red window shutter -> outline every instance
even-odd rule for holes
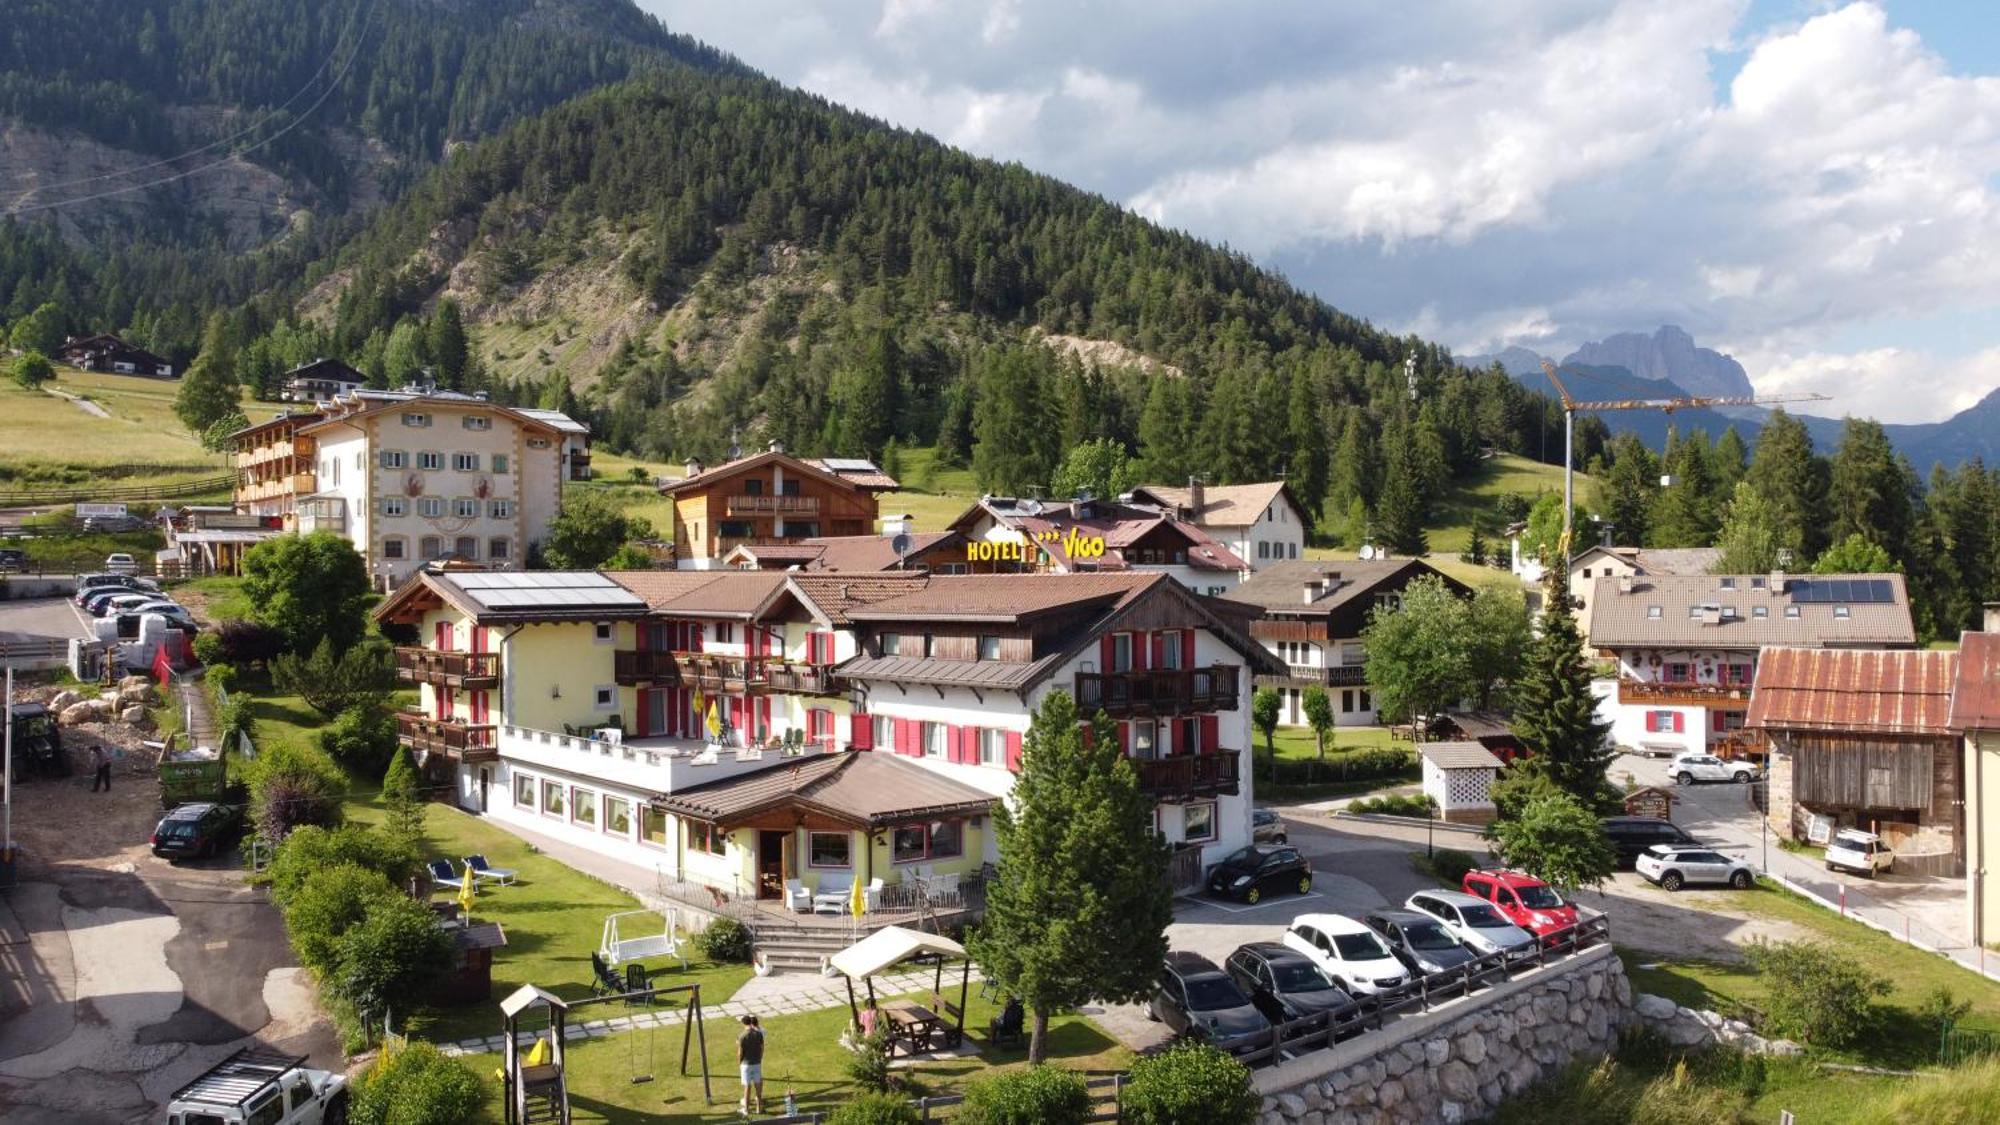
[[[1131,726],[1129,722],[1122,721],[1117,723],[1119,745],[1121,753],[1127,755],[1131,753],[1132,742],[1131,737]]]
[[[1676,711],[1673,716],[1673,731],[1676,733],[1683,733],[1685,724],[1685,714]]]
[[[1113,635],[1106,633],[1100,640],[1100,650],[1101,656],[1100,671],[1109,672],[1113,670],[1113,664],[1115,657]]]
[[[1008,731],[1006,735],[1006,759],[1009,770],[1018,773],[1021,767],[1022,747],[1022,735],[1018,732]]]
[[[637,714],[635,722],[635,736],[641,738],[649,736],[652,732],[648,729],[648,719],[650,710],[648,706],[650,689],[642,687],[635,692]],[[641,628],[641,636],[643,640],[645,630]]]
[[[1167,638],[1164,633],[1156,632],[1151,635],[1151,667],[1164,667],[1166,663],[1165,647]]]
[[[1195,631],[1191,629],[1181,631],[1181,666],[1185,669],[1192,669],[1195,664]]]
[[[1212,713],[1199,716],[1200,730],[1200,745],[1202,753],[1213,753],[1220,749],[1219,742],[1219,717]]]
[[[1087,721],[1079,723],[1082,743],[1086,750],[1094,745],[1094,725]]]
[[[979,760],[978,749],[979,727],[966,726],[958,729],[959,760],[962,764],[977,765]]]
[[[1148,634],[1140,632],[1131,633],[1131,640],[1133,670],[1144,671],[1150,667],[1148,660],[1151,647]]]
[[[910,725],[909,720],[898,718],[892,720],[895,753],[907,755],[909,753],[910,731]]]
[[[1716,731],[1723,731],[1725,728],[1725,713],[1720,710],[1717,710],[1711,713],[1712,717],[1712,729]]]

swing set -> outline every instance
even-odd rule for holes
[[[705,1105],[714,1102],[706,1045],[700,983],[638,989],[614,995],[567,1001],[533,985],[524,985],[499,1004],[504,1018],[503,1068],[504,1125],[570,1125],[571,1118],[565,1074],[565,1042],[571,1013],[594,1004],[621,1003],[630,1007],[652,1007],[660,998],[689,993],[681,1043],[680,1075],[688,1076],[691,1054],[698,1053]],[[631,1085],[654,1082],[659,1025],[633,1028],[627,1042]],[[545,1010],[542,1029],[547,1035],[525,1054],[520,1043],[522,1017],[537,1007]],[[644,1034],[645,1069],[640,1068],[640,1036]]]

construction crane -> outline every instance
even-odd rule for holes
[[[1599,412],[1634,410],[1657,410],[1669,414],[1681,409],[1723,406],[1760,406],[1796,402],[1826,401],[1828,396],[1810,392],[1745,396],[1692,396],[1585,401],[1578,401],[1573,398],[1560,378],[1555,364],[1544,359],[1541,366],[1558,393],[1565,415],[1564,455],[1565,459],[1563,527],[1559,551],[1566,572],[1569,562],[1573,531],[1573,435],[1575,414],[1580,411]]]

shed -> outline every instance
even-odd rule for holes
[[[485,921],[458,924],[448,928],[454,947],[454,966],[440,986],[445,1000],[452,1003],[484,1002],[491,996],[491,971],[493,950],[507,946],[507,939],[499,922]]]
[[[1485,823],[1493,819],[1496,810],[1489,791],[1503,762],[1478,742],[1468,741],[1420,743],[1423,791],[1438,808],[1440,818],[1452,823]]]
[[[1512,730],[1509,717],[1497,711],[1468,710],[1449,712],[1437,721],[1441,733],[1458,740],[1468,740],[1479,743],[1507,764],[1528,753]]]

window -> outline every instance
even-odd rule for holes
[[[1849,606],[1839,605],[1834,607],[1833,616],[1837,619],[1848,619],[1851,615]]]
[[[384,497],[382,504],[382,514],[386,517],[400,517],[407,514],[408,502],[405,497]]]
[[[1112,640],[1112,650],[1111,667],[1106,671],[1121,672],[1132,670],[1132,649],[1133,639],[1131,633],[1114,633]]]
[[[479,515],[480,505],[478,499],[466,498],[459,498],[454,501],[454,514],[460,518],[475,518]]]
[[[273,1091],[265,1101],[246,1106],[245,1125],[278,1125],[286,1113],[283,1097],[279,1092]]]
[[[402,424],[411,427],[428,427],[431,423],[430,417],[427,413],[405,412],[402,416]]]
[[[425,470],[438,470],[442,468],[443,464],[442,454],[437,452],[418,452],[417,457],[418,468]]]
[[[593,627],[594,631],[594,642],[600,644],[612,644],[615,638],[613,623],[608,622],[596,622]]]
[[[572,789],[571,796],[572,806],[572,820],[579,825],[595,828],[597,823],[598,795],[595,791],[579,787]]]
[[[550,447],[549,439],[536,437],[527,439],[526,444],[528,448],[535,449],[546,449]]]
[[[509,460],[506,454],[494,454],[491,458],[492,472],[496,474],[505,474],[509,472]]]
[[[442,498],[434,497],[419,497],[418,502],[418,514],[425,518],[441,518],[444,513],[444,502]]]
[[[1720,579],[1720,588],[1724,590],[1732,590],[1736,589],[1736,581],[1734,577],[1724,577]]]
[[[405,541],[400,537],[389,537],[384,539],[382,546],[383,558],[388,559],[405,559]]]
[[[424,536],[419,541],[419,557],[425,560],[430,560],[438,558],[444,554],[444,542],[442,538],[437,536]]]
[[[904,863],[920,861],[927,857],[929,838],[927,826],[917,825],[897,827],[893,832],[892,847],[892,860],[896,863]]]
[[[980,764],[991,766],[1004,766],[1006,759],[1006,739],[1005,732],[999,729],[983,728],[978,731],[977,740]]]
[[[542,812],[547,815],[561,817],[565,811],[565,797],[564,786],[558,782],[545,780],[542,785]]]
[[[647,805],[640,808],[641,841],[665,848],[668,841],[666,824],[667,818],[664,811],[654,806]]]
[[[929,827],[929,854],[932,859],[954,858],[961,855],[963,849],[962,822],[956,820],[933,822]]]
[[[1688,608],[1688,613],[1687,615],[1689,619],[1699,619],[1702,614],[1702,607],[1698,604],[1691,604]]]
[[[525,808],[531,809],[535,807],[536,779],[529,775],[516,773],[514,777],[514,800],[516,805]]]
[[[1182,642],[1182,633],[1176,629],[1160,633],[1161,643],[1160,651],[1161,655],[1160,667],[1167,669],[1177,669],[1181,668]]]
[[[748,496],[762,496],[764,492],[764,482],[760,479],[751,478],[743,480],[744,494]]]
[[[889,750],[895,746],[894,721],[890,717],[876,716],[871,719],[872,745],[878,749]]]
[[[1655,605],[1647,606],[1647,611],[1646,615],[1648,619],[1661,619],[1663,615],[1662,607]]]
[[[927,722],[922,724],[922,744],[925,757],[942,758],[947,756],[947,742],[950,732],[945,724]]]
[[[498,561],[507,560],[511,554],[511,543],[506,537],[493,537],[488,542],[488,560]]]
[[[622,837],[629,837],[631,832],[631,803],[624,798],[606,795],[603,801],[603,827],[606,832]]]
[[[513,515],[513,503],[508,500],[496,499],[488,502],[488,514],[491,519],[510,519]]]
[[[1797,606],[1786,606],[1784,616],[1788,619],[1798,619],[1801,615],[1801,609]]]
[[[1257,553],[1259,559],[1269,559],[1269,543],[1260,540],[1257,544]]]
[[[608,713],[617,709],[617,690],[615,685],[597,685],[594,690],[594,703],[597,712]]]
[[[384,450],[380,453],[379,460],[380,466],[385,469],[401,469],[407,466],[407,454],[400,450]]]
[[[1000,659],[1000,638],[996,635],[981,635],[978,639],[977,652],[979,660],[991,661]]]
[[[922,655],[927,658],[935,656],[935,638],[933,634],[925,633],[922,639]]]
[[[311,1083],[307,1081],[300,1081],[290,1089],[289,1106],[291,1110],[297,1111],[314,1099],[314,1089]]]
[[[718,535],[725,539],[740,539],[749,538],[755,535],[755,525],[752,521],[732,520],[725,520],[718,523]]]
[[[726,835],[718,826],[690,820],[685,822],[688,847],[694,850],[720,856],[726,854]]]
[[[720,644],[731,644],[735,643],[733,623],[721,622],[714,625],[714,642]]]
[[[480,464],[480,456],[475,453],[453,453],[452,458],[453,470],[464,472],[477,472]]]
[[[886,656],[900,655],[901,635],[896,633],[886,633],[880,635],[879,640],[880,654]]]
[[[808,865],[815,868],[849,868],[851,864],[851,835],[845,832],[810,832],[808,836]]]
[[[1721,608],[1721,617],[1725,620],[1734,620],[1738,618],[1738,611],[1736,606],[1730,605],[1726,605]]]
[[[1686,663],[1667,663],[1665,667],[1665,681],[1669,683],[1685,683],[1692,682],[1691,665]]]
[[[1157,737],[1156,724],[1151,720],[1134,720],[1130,725],[1132,744],[1130,748],[1132,756],[1144,760],[1152,760],[1156,755]]]
[[[1767,585],[1766,579],[1762,577],[1753,577],[1751,580],[1751,587],[1754,589],[1765,589]]]
[[[454,553],[464,560],[476,560],[478,556],[478,541],[475,537],[461,536],[454,539]]]
[[[462,418],[462,424],[465,429],[479,431],[491,430],[491,418],[481,415],[467,415]]]
[[[1183,838],[1188,841],[1209,841],[1217,838],[1216,815],[1216,806],[1214,802],[1190,803],[1184,809],[1184,829]]]
[[[1298,558],[1299,544],[1295,543],[1288,544],[1289,556],[1292,560]]]
[[[1768,616],[1768,607],[1762,606],[1755,606],[1752,610],[1753,619],[1766,619]]]

